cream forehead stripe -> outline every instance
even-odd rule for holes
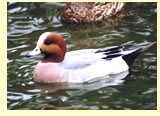
[[[42,45],[47,36],[53,32],[46,32],[42,34],[39,38],[38,43],[37,41],[37,46],[35,46],[40,48],[40,45]]]

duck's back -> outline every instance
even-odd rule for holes
[[[62,61],[63,71],[63,78],[64,76],[65,80],[69,80],[71,82],[84,82],[93,79],[97,77],[101,77],[105,76],[109,74],[115,74],[128,70],[129,67],[128,66],[124,60],[123,61],[122,57],[116,57],[111,60],[109,60],[103,59],[107,56],[105,54],[101,52],[97,53],[96,52],[101,49],[84,49],[86,50],[81,50],[70,52],[67,53],[63,62]]]

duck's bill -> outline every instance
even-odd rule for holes
[[[35,56],[41,54],[41,50],[38,48],[36,48],[32,51],[30,52],[25,56],[30,57]]]

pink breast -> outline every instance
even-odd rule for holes
[[[63,78],[62,77],[62,72],[60,67],[56,67],[51,63],[38,63],[35,68],[34,71],[34,79],[36,82],[43,83],[49,83],[60,82],[64,82]]]

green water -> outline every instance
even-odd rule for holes
[[[24,56],[35,47],[37,40],[42,33],[49,31],[58,33],[66,40],[68,51],[90,48],[98,48],[118,45],[128,41],[135,41],[136,45],[135,47],[139,47],[155,41],[157,40],[157,3],[145,3],[141,5],[131,5],[128,9],[128,15],[122,19],[111,19],[107,21],[90,24],[77,25],[67,24],[62,24],[60,20],[60,15],[66,3],[8,3],[8,15],[7,19],[8,23],[7,52],[7,81],[7,103],[8,109],[16,110],[23,109],[29,110],[34,109],[40,110],[47,109],[94,109],[92,110],[101,109],[114,109],[114,110],[118,109],[122,110],[127,109],[139,110],[146,109],[157,109],[157,48],[156,44],[139,56],[134,63],[132,67],[132,71],[125,72],[123,79],[120,74],[116,76],[117,81],[108,81],[105,79],[101,79],[94,82],[79,84],[69,84],[65,83],[61,84],[56,83],[54,84],[38,84],[34,82],[32,74],[35,64],[39,62],[42,56],[37,56],[33,58],[28,58]]]

